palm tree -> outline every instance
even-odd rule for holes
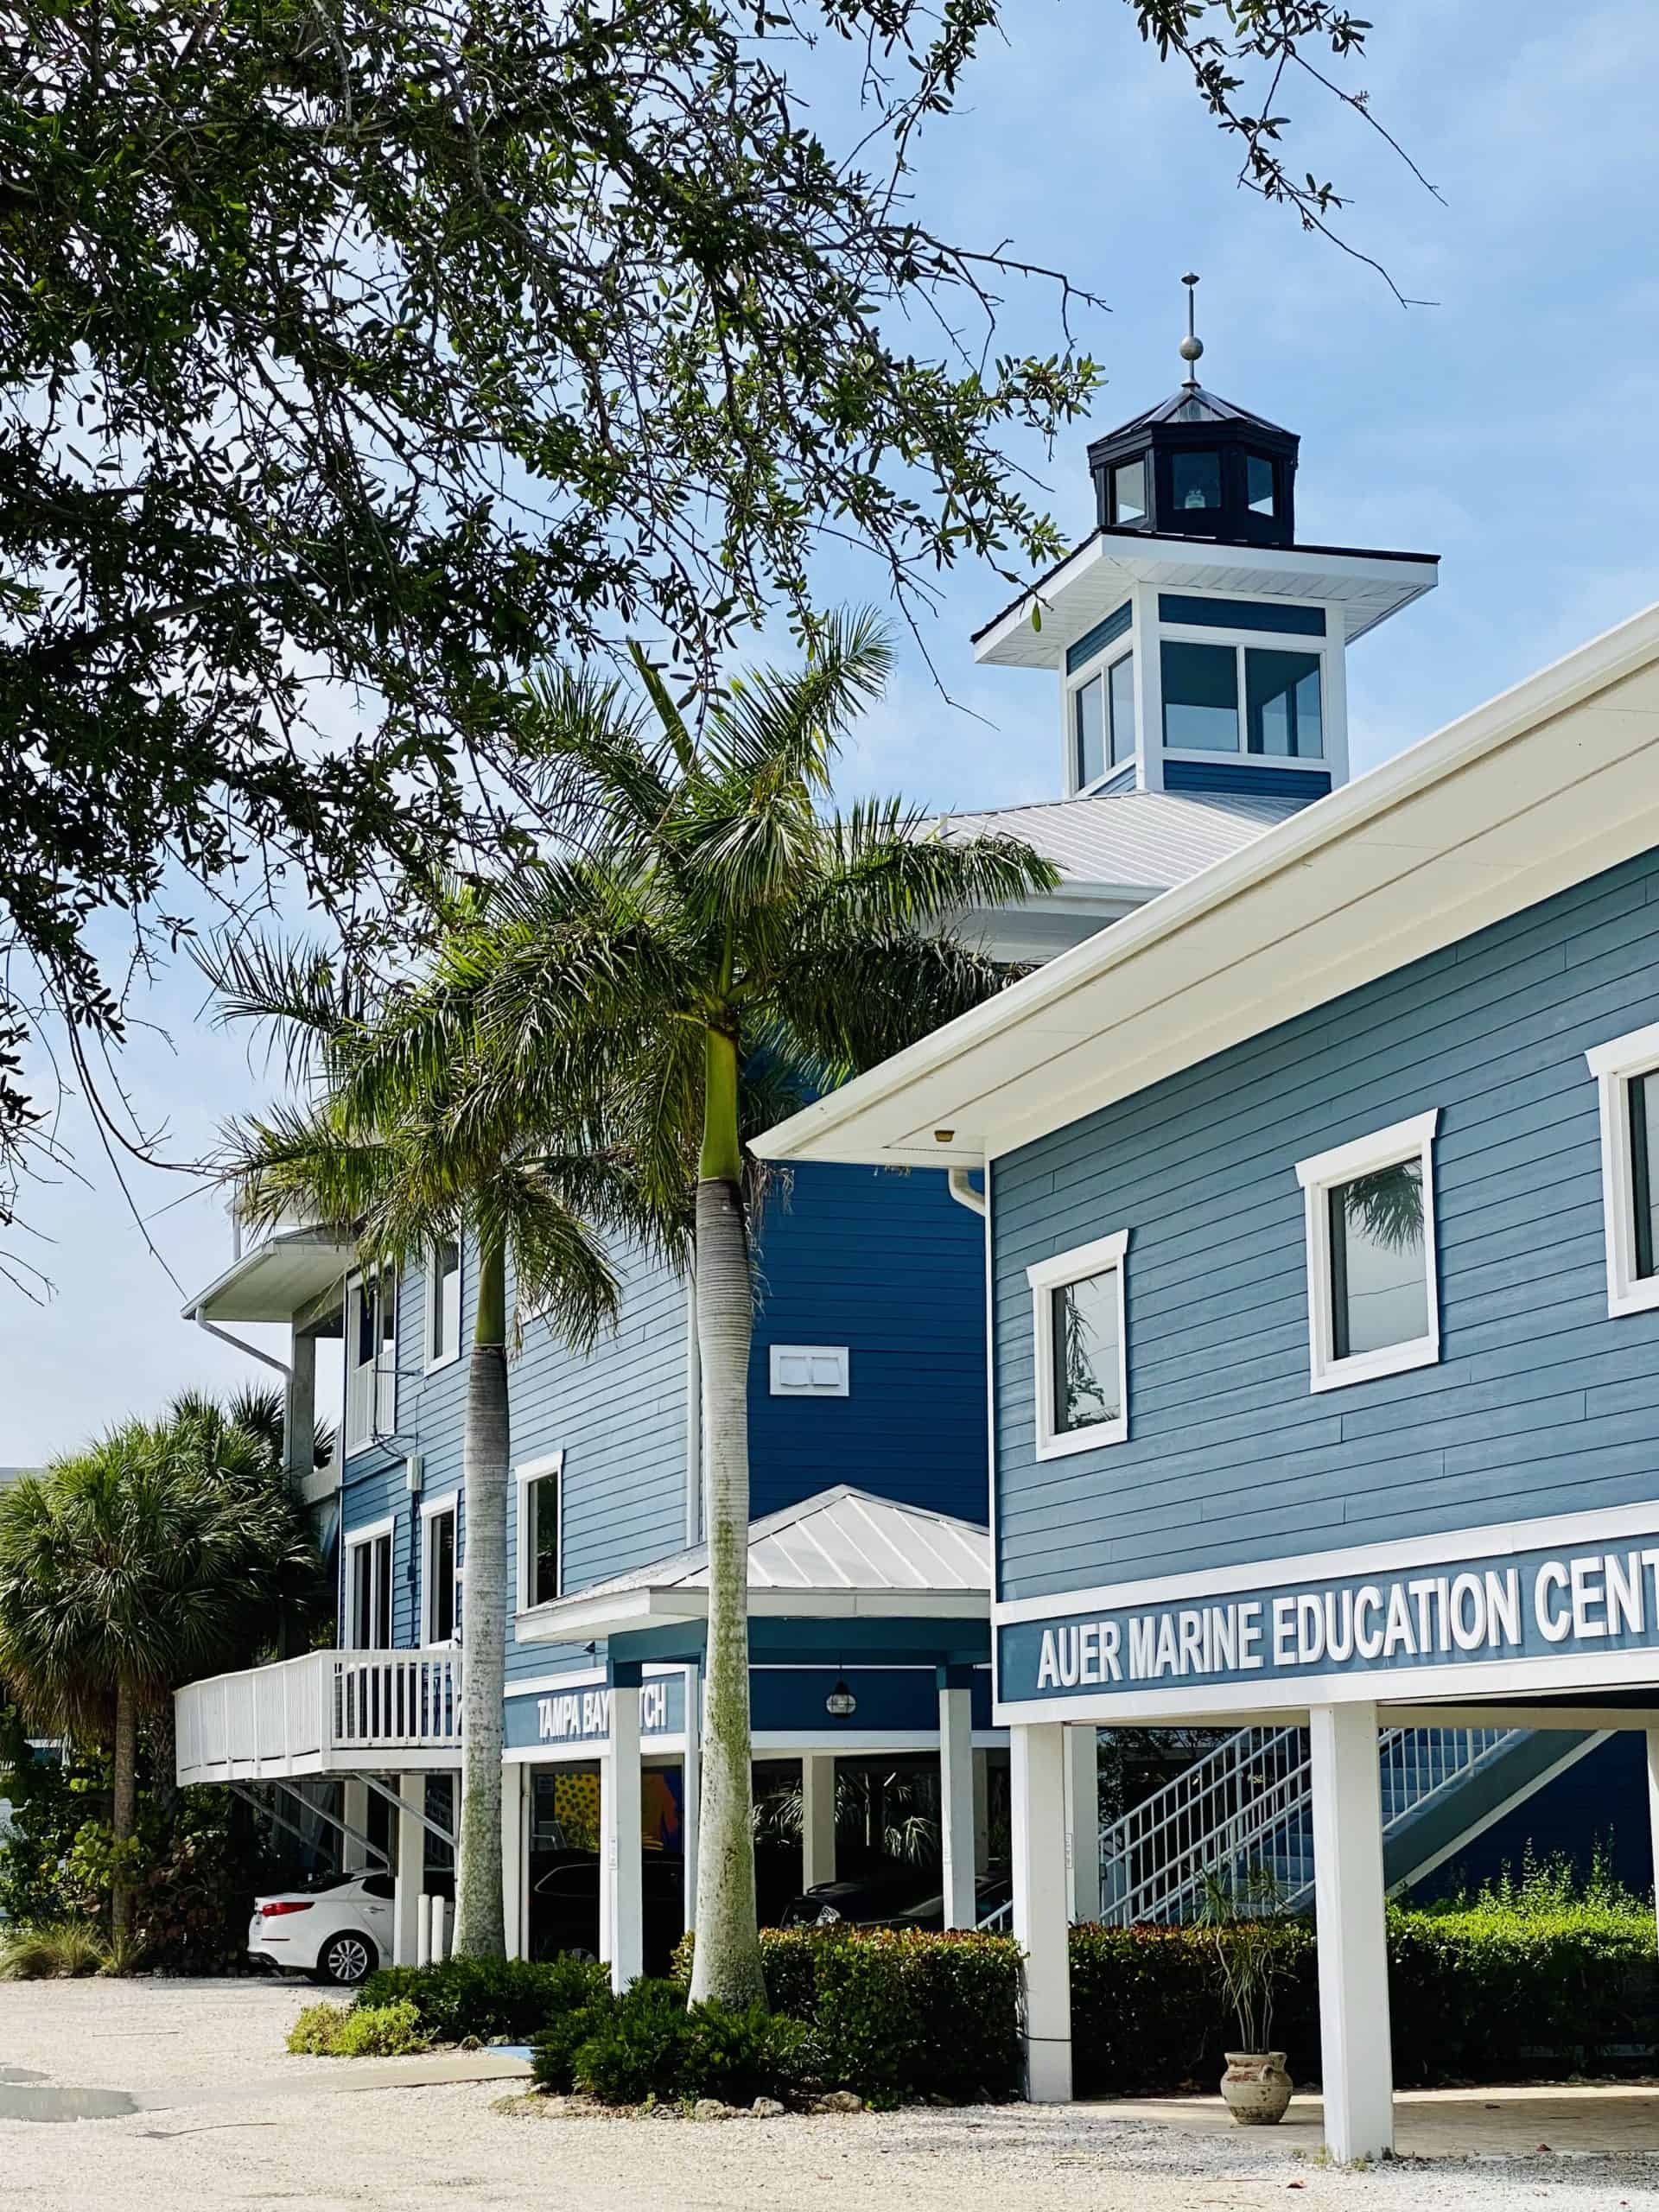
[[[568,1344],[585,1349],[615,1316],[619,1289],[599,1231],[627,1229],[650,1236],[651,1221],[630,1207],[626,1172],[585,1141],[562,1154],[508,1100],[493,1117],[458,1126],[455,1101],[466,1094],[473,1060],[468,946],[489,914],[486,895],[446,894],[440,912],[448,931],[419,980],[376,986],[341,974],[320,950],[245,938],[209,969],[221,993],[222,1017],[272,1024],[288,1044],[289,1070],[310,1078],[310,1098],[232,1127],[219,1163],[248,1221],[272,1225],[296,1209],[356,1242],[366,1272],[427,1262],[437,1243],[468,1236],[476,1249],[478,1287],[468,1375],[463,1455],[467,1591],[461,1788],[454,1949],[459,1956],[505,1954],[501,1841],[509,1471],[507,1267],[513,1267],[520,1312],[534,1305]]]
[[[837,741],[887,676],[891,645],[874,617],[832,619],[802,670],[752,671],[711,703],[695,738],[656,670],[634,652],[649,706],[588,674],[549,676],[533,693],[527,749],[541,760],[572,838],[571,852],[521,869],[502,889],[467,957],[478,995],[480,1077],[469,1108],[487,1116],[503,1101],[587,1096],[594,1118],[633,1158],[666,1242],[685,1217],[695,1183],[695,1306],[704,1393],[706,1511],[710,1573],[694,1995],[742,2004],[762,1999],[753,1847],[747,1570],[749,1494],[747,1389],[753,1318],[742,1122],[745,1090],[775,1100],[830,1085],[889,1055],[1001,988],[1007,972],[949,932],[950,917],[1054,886],[1056,873],[1022,843],[996,836],[948,843],[897,800],[823,816]]]
[[[278,1493],[209,1471],[189,1423],[131,1421],[40,1476],[25,1477],[0,1493],[0,1668],[39,1726],[108,1743],[113,1753],[111,1934],[118,1947],[130,1934],[131,1892],[128,1847],[135,1832],[139,1719],[163,1707],[178,1682],[225,1662],[276,1588],[317,1568],[299,1516]],[[226,1440],[224,1458],[246,1463],[251,1441]]]

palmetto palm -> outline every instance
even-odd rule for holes
[[[446,899],[438,950],[420,979],[369,990],[343,979],[320,952],[245,939],[212,968],[226,1016],[274,1024],[289,1043],[290,1071],[309,1078],[309,1099],[234,1126],[221,1160],[245,1218],[271,1224],[296,1211],[355,1241],[367,1269],[426,1262],[440,1239],[469,1237],[476,1248],[478,1287],[467,1383],[463,1459],[467,1590],[461,1801],[454,1948],[461,1955],[500,1955],[505,1948],[501,1866],[501,1766],[506,1621],[509,1431],[506,1278],[512,1262],[520,1312],[539,1308],[550,1328],[580,1349],[615,1316],[618,1287],[602,1239],[606,1230],[650,1234],[651,1220],[630,1203],[626,1173],[585,1139],[560,1150],[556,1134],[573,1126],[563,1108],[533,1127],[512,1098],[461,1128],[457,1114],[475,1067],[470,944],[488,919],[488,897],[474,892]]]
[[[1053,887],[1055,873],[1023,844],[996,836],[947,843],[897,801],[823,814],[837,738],[887,677],[891,648],[874,619],[859,615],[828,624],[804,670],[753,671],[710,707],[695,738],[654,671],[635,653],[650,706],[588,677],[555,675],[537,687],[531,741],[565,805],[572,851],[519,872],[472,945],[482,1077],[468,1109],[486,1117],[499,1100],[580,1096],[636,1163],[665,1241],[685,1222],[695,1183],[696,1313],[704,1389],[706,1522],[711,1562],[694,1994],[746,2002],[761,1997],[752,1834],[747,1574],[749,1487],[747,1393],[752,1314],[741,1126],[745,1086],[776,1100],[844,1080],[983,999],[1007,979],[988,957],[949,934],[950,917]]]
[[[283,1589],[317,1573],[317,1560],[290,1499],[251,1478],[258,1440],[230,1431],[206,1454],[197,1421],[129,1422],[86,1451],[11,1485],[0,1496],[0,1669],[38,1725],[111,1744],[113,1753],[112,1829],[118,1847],[132,1837],[136,1815],[137,1726],[142,1715],[161,1709],[178,1682],[227,1662]],[[111,1910],[113,1936],[124,1939],[130,1926],[130,1873],[118,1849]]]

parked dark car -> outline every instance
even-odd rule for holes
[[[569,1953],[592,1958],[599,1955],[600,1862],[596,1854],[569,1851],[535,1864],[530,1893],[530,1955],[536,1960],[549,1959]],[[668,1974],[673,1948],[684,1928],[684,1862],[681,1857],[648,1852],[642,1856],[643,1940],[645,1972],[654,1977]]]
[[[786,1927],[829,1926],[842,1923],[854,1926],[942,1929],[944,1923],[943,1891],[917,1896],[919,1878],[914,1872],[884,1869],[874,1874],[821,1884],[798,1894],[784,1910],[779,1924]],[[992,1869],[976,1882],[976,1918],[981,1923],[1008,1904],[1012,1897],[1012,1878],[1006,1869]]]

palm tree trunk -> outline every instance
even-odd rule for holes
[[[463,1466],[465,1508],[463,1735],[454,1952],[460,1956],[504,1956],[505,1947],[502,1872],[502,1769],[507,1586],[507,1510],[510,1445],[505,1339],[505,1272],[504,1247],[480,1245],[477,1312],[469,1371]]]
[[[747,1563],[749,1522],[747,1391],[753,1317],[737,1120],[737,1053],[734,1038],[707,1032],[704,1135],[696,1199],[696,1306],[707,1427],[705,1468],[706,1522],[710,1561],[696,1935],[690,1995],[694,2001],[715,1998],[740,2007],[765,1999],[757,1922],[753,1818]]]
[[[137,1710],[130,1684],[118,1678],[114,1729],[111,1827],[116,1850],[116,1871],[111,1884],[111,1923],[112,1944],[123,1946],[130,1936],[132,1897],[130,1877],[122,1847],[129,1843],[136,1829],[137,1725]]]

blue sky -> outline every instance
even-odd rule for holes
[[[1233,185],[1235,162],[1184,81],[1141,48],[1127,7],[1027,0],[969,79],[963,111],[922,140],[918,204],[941,232],[1063,265],[1112,305],[1081,330],[1110,379],[1093,413],[1052,458],[1025,451],[1065,529],[1080,537],[1093,521],[1084,444],[1178,383],[1183,270],[1198,269],[1205,383],[1301,434],[1298,528],[1304,539],[1440,552],[1440,589],[1354,650],[1349,676],[1354,767],[1362,772],[1659,596],[1654,510],[1659,486],[1659,257],[1653,242],[1659,161],[1649,93],[1659,19],[1642,0],[1517,1],[1503,8],[1421,0],[1377,9],[1370,55],[1347,74],[1445,195],[1431,199],[1364,125],[1311,86],[1292,92],[1292,161],[1353,194],[1345,233],[1431,306],[1402,310],[1373,273]],[[133,1224],[112,1176],[72,1107],[65,1124],[80,1174],[30,1195],[31,1254],[57,1286],[43,1309],[0,1291],[0,1464],[33,1463],[188,1383],[221,1384],[258,1371],[178,1321],[179,1295]],[[1049,680],[1023,671],[974,669],[968,636],[1011,594],[996,575],[968,569],[950,578],[928,644],[956,708],[941,698],[912,648],[845,759],[844,791],[897,790],[938,808],[1052,796],[1057,772]],[[266,1093],[241,1040],[205,1028],[194,973],[170,974],[144,999],[124,1070],[141,1121],[168,1123],[181,1157],[200,1152],[219,1120]],[[141,1172],[133,1191],[168,1264],[187,1288],[200,1287],[229,1260],[229,1228],[212,1198],[175,1206],[182,1179]],[[1005,341],[1046,352],[1056,343],[1051,301],[1035,289],[1009,301]],[[876,579],[842,559],[820,579],[830,595],[868,596]]]

